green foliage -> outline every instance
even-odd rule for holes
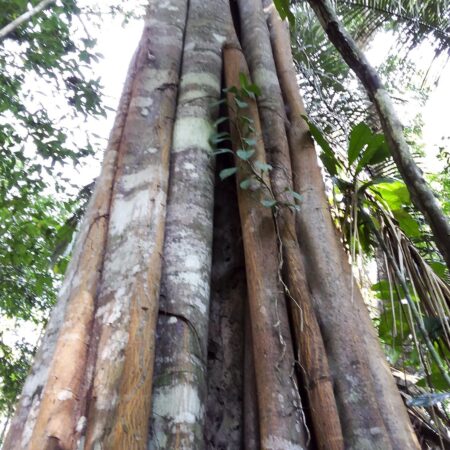
[[[424,0],[420,1],[402,0],[340,0],[336,2],[339,13],[344,16],[359,16],[364,22],[364,28],[359,29],[356,34],[357,39],[365,38],[383,27],[393,31],[399,39],[398,46],[412,48],[418,45],[426,39],[434,45],[436,53],[445,52],[450,53],[450,17],[448,13],[448,3],[444,0]]]
[[[229,118],[225,116],[218,119],[214,122],[215,127],[224,128],[226,124],[234,126],[239,135],[239,143],[241,147],[234,152],[228,148],[220,147],[232,140],[228,128],[224,131],[214,131],[209,138],[210,143],[214,149],[213,156],[228,153],[233,154],[238,161],[244,165],[250,176],[239,182],[240,189],[245,190],[251,189],[252,191],[263,190],[268,197],[260,201],[266,208],[276,208],[280,206],[288,207],[294,212],[299,211],[299,205],[295,203],[301,201],[301,196],[296,192],[289,190],[289,194],[292,199],[292,202],[281,202],[276,200],[269,183],[265,180],[265,175],[272,169],[271,165],[256,159],[256,148],[259,138],[256,134],[253,118],[246,116],[250,101],[254,101],[261,92],[260,88],[249,80],[242,72],[239,76],[240,85],[223,89],[224,94],[232,94],[232,107],[236,112],[236,123],[228,124]],[[239,172],[239,163],[237,167],[226,168],[220,171],[219,176],[222,181]],[[219,104],[226,103],[230,107],[227,102],[220,101]]]
[[[95,143],[80,133],[76,125],[93,116],[102,116],[106,113],[101,101],[101,84],[91,66],[101,57],[95,52],[96,41],[89,33],[99,22],[99,9],[94,5],[82,11],[75,0],[69,0],[62,2],[55,2],[7,35],[0,43],[0,315],[3,325],[0,337],[0,413],[5,414],[11,410],[28,368],[34,345],[19,340],[14,344],[5,328],[5,323],[24,325],[33,322],[37,330],[42,327],[55,300],[57,287],[66,267],[71,243],[90,191],[91,186],[82,189],[77,196],[72,193],[83,187],[65,177],[65,168],[78,165],[95,153]],[[29,5],[36,5],[39,0],[0,0],[0,29],[26,11]],[[107,13],[120,11],[109,5]],[[101,8],[105,8],[107,2],[101,2]]]
[[[34,348],[30,344],[23,340],[15,342],[14,349],[4,343],[2,334],[0,334],[0,378],[2,381],[2,386],[0,398],[0,414],[6,416],[11,414],[18,394],[28,374],[30,361],[34,354]]]
[[[293,25],[295,22],[295,17],[291,11],[290,8],[290,1],[288,0],[274,0],[275,7],[276,7],[280,15],[281,19],[288,19],[290,24]]]

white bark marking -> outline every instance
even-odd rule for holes
[[[145,79],[145,86],[146,90],[150,92],[158,88],[168,81],[173,78],[171,70],[163,69],[156,69],[150,68],[145,71],[144,75]]]
[[[58,400],[62,401],[67,400],[71,400],[69,399],[73,398],[73,393],[69,390],[65,389],[58,392],[57,397]]]
[[[195,117],[185,117],[177,119],[174,127],[173,144],[173,148],[174,152],[180,152],[190,148],[196,148],[204,150],[211,153],[212,149],[209,140],[213,129],[210,123],[206,119]]]
[[[153,104],[153,100],[151,97],[145,96],[136,96],[138,97],[133,97],[133,98],[130,103],[130,108],[142,108],[151,106]]]
[[[116,198],[113,209],[112,210],[110,222],[110,232],[112,235],[119,236],[125,232],[131,222],[140,218],[140,217],[144,218],[150,207],[150,192],[146,190],[142,190],[129,197],[125,198]]]
[[[180,86],[180,89],[184,89],[188,85],[196,85],[205,87],[206,86],[211,87],[215,92],[220,91],[221,83],[220,85],[220,80],[213,75],[209,73],[205,72],[190,72],[183,75]]]
[[[157,391],[154,400],[154,412],[159,415],[165,417],[172,417],[173,424],[188,423],[194,424],[202,415],[202,407],[198,392],[191,384],[181,384],[180,385],[170,386],[165,386]],[[174,406],[176,406],[176,410],[174,410]]]
[[[195,90],[190,90],[183,93],[180,97],[179,102],[182,103],[189,101],[200,99],[202,99],[208,96],[209,95],[207,91],[199,89]]]
[[[263,440],[262,447],[268,450],[303,450],[302,446],[277,436],[270,436]]]

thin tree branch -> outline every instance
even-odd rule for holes
[[[450,270],[450,223],[441,208],[433,192],[425,180],[421,171],[417,166],[413,158],[403,133],[403,128],[395,110],[391,99],[380,79],[376,70],[370,65],[365,56],[339,20],[329,0],[307,0],[315,12],[330,40],[363,84],[370,98],[376,107],[394,160],[400,173],[406,184],[413,203],[423,214],[433,233],[435,241]]]
[[[55,0],[42,0],[41,2],[31,9],[24,13],[4,27],[0,31],[0,41],[4,39],[4,38],[18,27],[43,10],[49,6],[50,4],[55,2]]]

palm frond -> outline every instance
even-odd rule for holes
[[[434,44],[437,53],[446,52],[450,54],[450,12],[447,0],[425,0],[421,1],[403,0],[337,0],[336,5],[345,22],[360,20],[361,26],[356,35],[357,40],[367,39],[377,30],[384,27],[394,30],[397,34],[402,36],[404,44],[411,48],[416,46],[425,39],[430,39]]]

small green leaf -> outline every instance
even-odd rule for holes
[[[224,122],[228,120],[228,117],[224,116],[226,117],[221,117],[216,120],[213,125],[214,128],[217,128],[217,126]]]
[[[228,88],[224,88],[223,87],[222,92],[227,93],[232,93],[236,95],[239,93],[239,92],[236,86],[232,86]]]
[[[240,116],[239,119],[241,121],[244,123],[251,125],[254,123],[254,120],[246,116]]]
[[[242,88],[242,92],[246,95],[245,96],[254,100],[256,99],[256,98],[255,94],[248,89],[246,88]]]
[[[232,167],[230,168],[222,169],[219,175],[222,181],[229,177],[233,175],[237,172],[237,167]]]
[[[252,178],[248,178],[240,182],[240,188],[244,190],[246,190],[251,186],[252,182]]]
[[[294,191],[291,190],[289,191],[290,193],[296,200],[301,201],[303,197],[302,196],[302,195]]]
[[[236,104],[239,109],[243,109],[248,107],[248,103],[244,101],[243,101],[236,97],[235,100],[234,98]]]
[[[264,163],[260,161],[255,161],[255,167],[261,171],[264,172],[272,170],[273,167],[270,164]]]
[[[226,104],[227,102],[228,101],[224,98],[222,99],[221,99],[217,101],[211,102],[211,104],[209,106],[212,108],[218,106],[222,104]]]
[[[256,139],[252,138],[245,138],[243,139],[246,144],[251,147],[256,146],[257,142]]]
[[[246,161],[250,159],[251,157],[255,152],[255,150],[248,150],[239,149],[236,153],[239,158]]]
[[[261,96],[261,90],[259,86],[253,83],[248,86],[247,87],[248,90],[257,96]]]
[[[266,207],[270,208],[274,207],[277,203],[277,201],[273,199],[265,199],[261,201],[261,204]]]
[[[230,139],[230,134],[227,132],[221,132],[219,133],[214,133],[210,136],[209,140],[212,145],[214,146],[221,142],[226,141]]]
[[[220,149],[216,151],[215,150],[212,154],[215,156],[226,153],[230,153],[233,154],[233,151],[229,149],[225,148],[224,149]]]
[[[242,73],[239,73],[239,78],[241,87],[246,88],[249,84],[248,78],[247,78],[246,74]]]

